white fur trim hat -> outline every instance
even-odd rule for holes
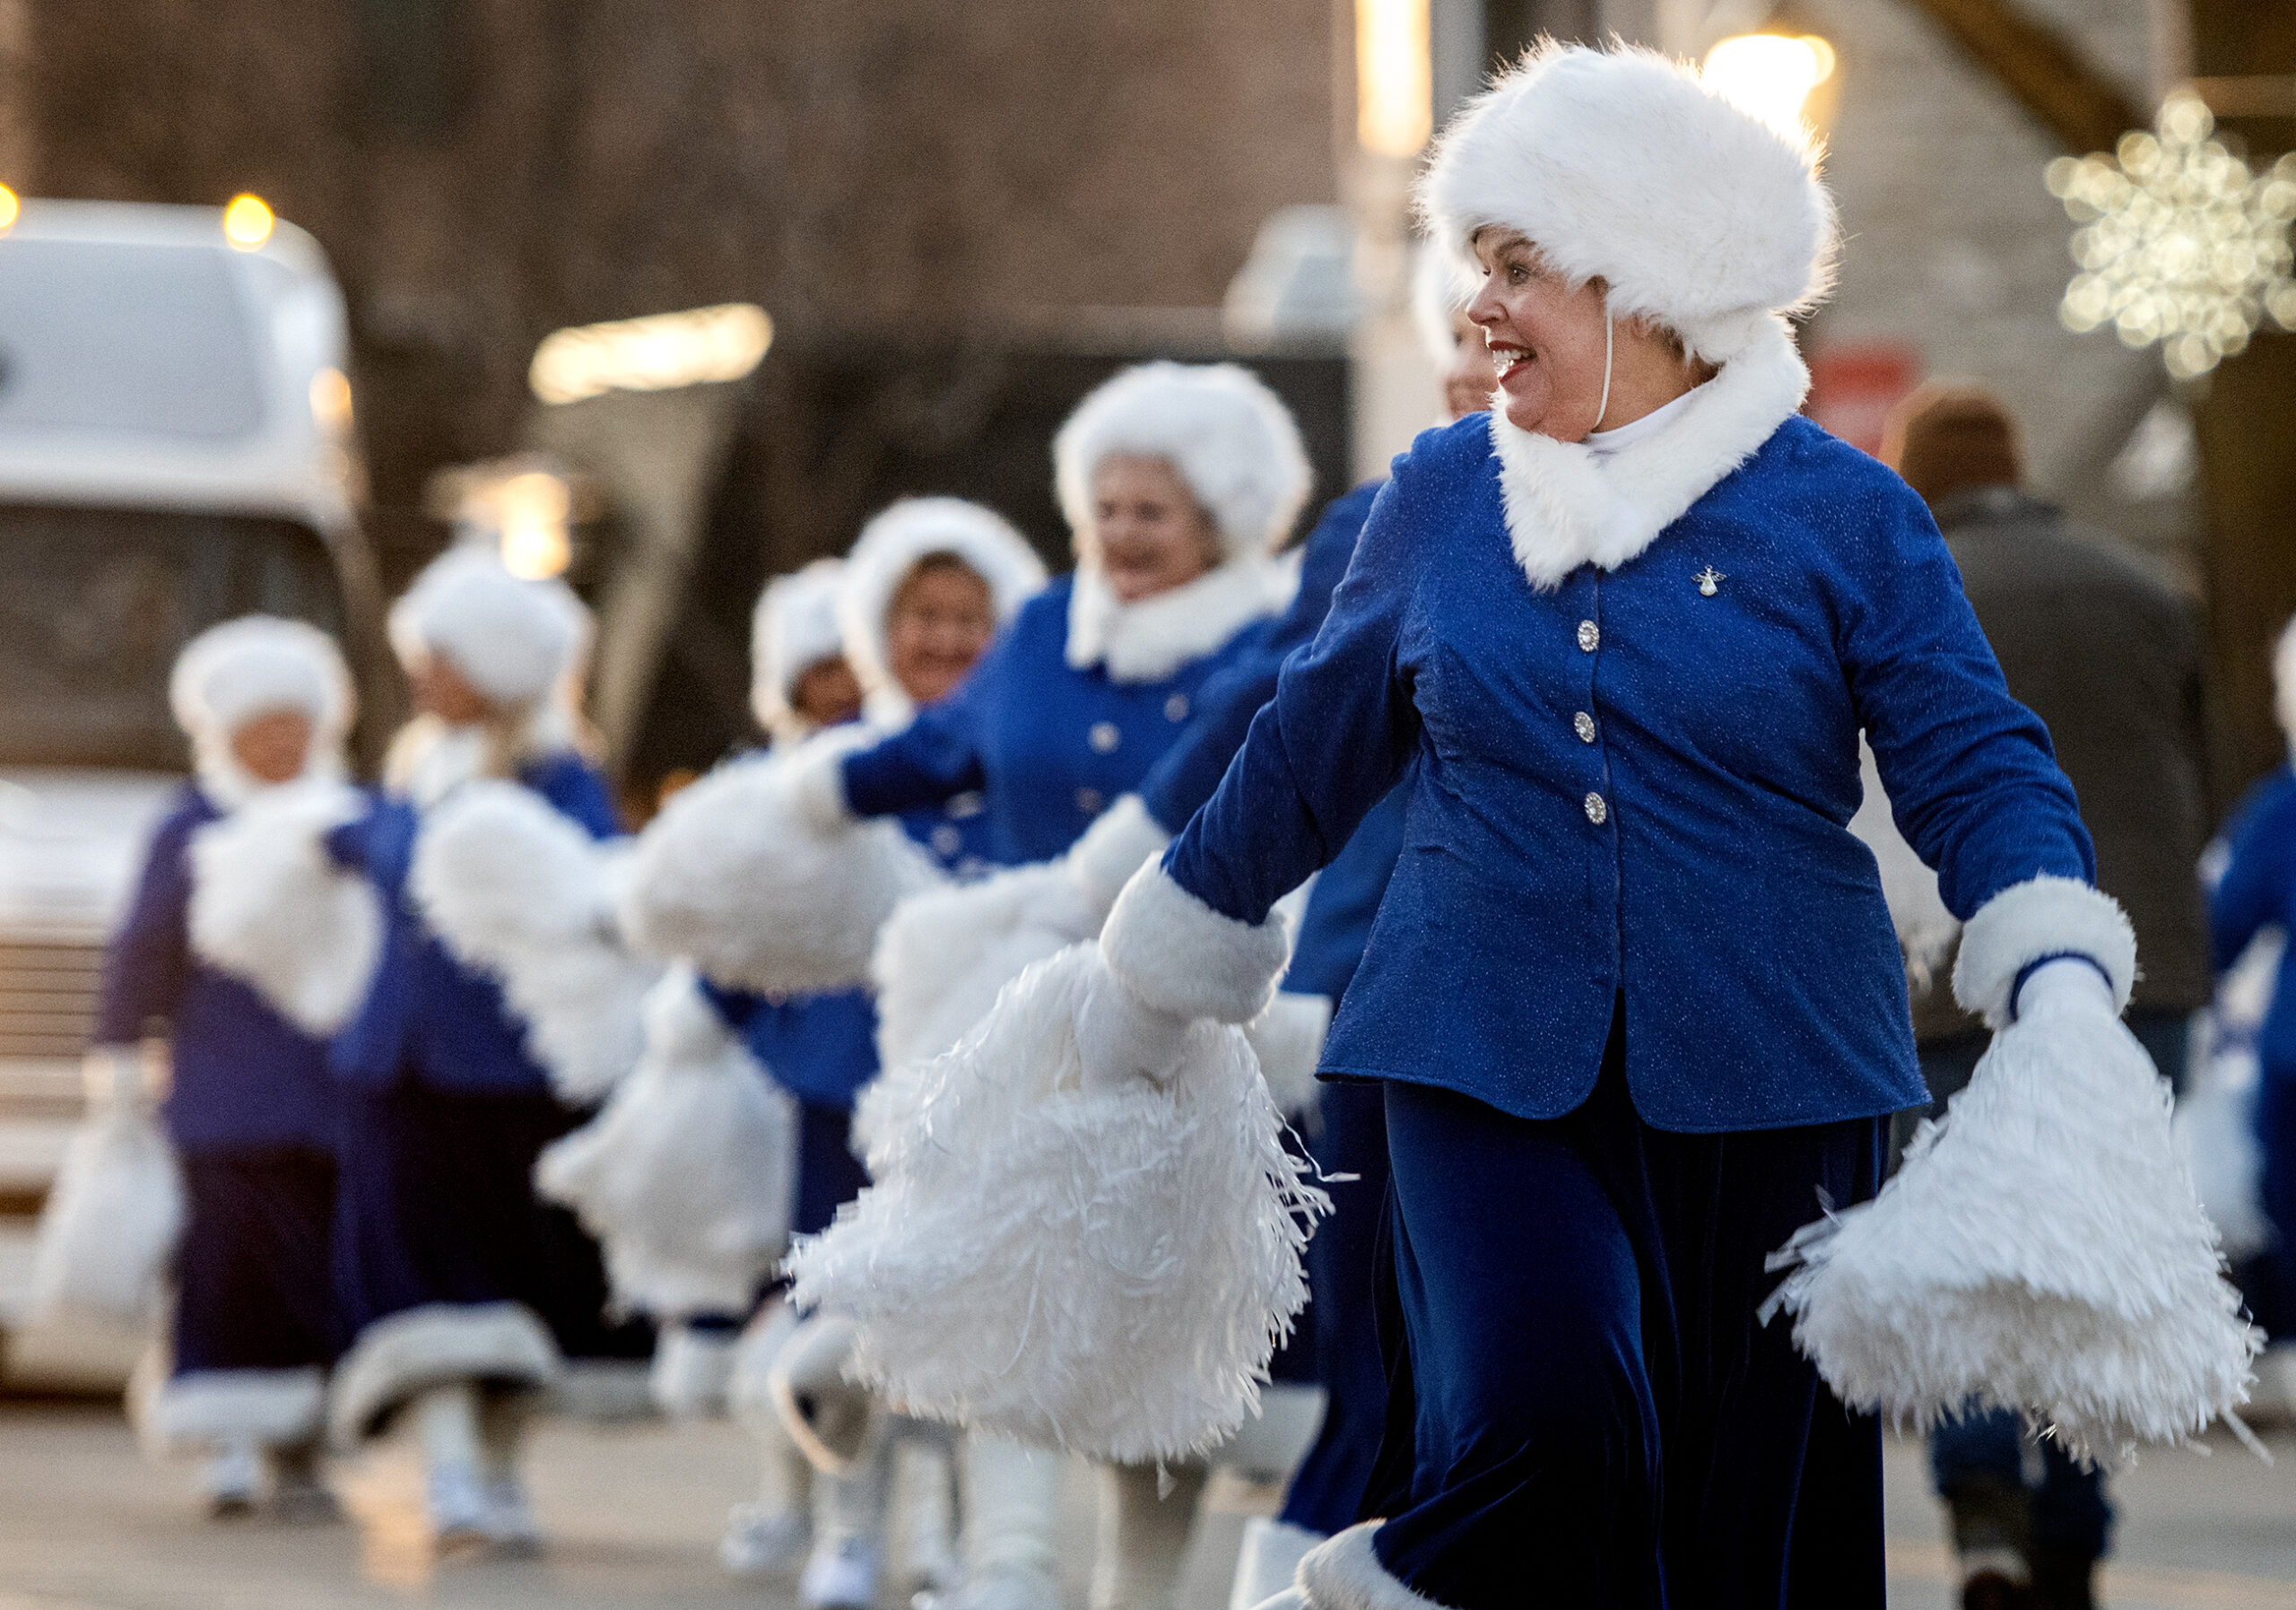
[[[848,555],[837,606],[845,652],[865,691],[874,692],[892,685],[887,640],[888,614],[897,593],[920,561],[933,555],[949,555],[962,563],[987,585],[997,624],[1009,623],[1022,604],[1046,584],[1045,568],[1024,539],[1004,518],[979,504],[952,497],[904,498],[869,520]]]
[[[517,707],[545,700],[575,667],[587,644],[589,613],[563,581],[515,577],[489,547],[470,544],[452,547],[425,568],[389,612],[389,634],[394,649],[411,669],[434,654],[446,656],[478,692],[499,705]]]
[[[1237,364],[1189,365],[1161,361],[1125,370],[1087,396],[1064,424],[1054,443],[1057,492],[1081,553],[1091,530],[1092,478],[1103,459],[1118,455],[1161,458],[1169,461],[1219,528],[1223,554],[1231,558],[1271,551],[1287,536],[1311,485],[1312,473],[1295,423],[1286,406],[1256,377]]]
[[[333,746],[347,730],[355,713],[352,683],[339,649],[328,634],[304,622],[257,614],[224,622],[194,637],[178,657],[170,680],[170,702],[177,722],[193,739],[225,738],[251,718],[277,711],[295,711],[309,718],[315,730],[314,749]]]
[[[1614,316],[1644,316],[1676,333],[1699,356],[1721,363],[1738,354],[1776,315],[1813,308],[1830,288],[1837,237],[1834,206],[1818,175],[1820,148],[1807,132],[1782,133],[1702,86],[1692,68],[1643,48],[1600,49],[1547,42],[1535,48],[1449,123],[1420,187],[1419,205],[1429,231],[1448,250],[1465,250],[1475,231],[1492,224],[1519,231],[1570,281],[1605,280]]]
[[[802,736],[813,726],[790,702],[797,682],[808,668],[844,651],[839,620],[839,598],[846,567],[839,560],[824,558],[768,582],[753,612],[752,648],[752,708],[759,722],[769,732],[782,737]]]

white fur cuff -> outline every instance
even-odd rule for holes
[[[1965,927],[1953,979],[1955,998],[1964,1010],[1981,1014],[1996,1032],[2013,1018],[2012,994],[2019,975],[2033,962],[2053,955],[2070,954],[2091,958],[2102,969],[2112,985],[2116,1011],[2125,1009],[2137,975],[2135,936],[2127,919],[2112,898],[2075,879],[2042,875],[1996,893],[1976,912]]]
[[[1100,936],[1101,954],[1111,971],[1148,1005],[1189,1019],[1211,1018],[1235,1024],[1248,1023],[1265,1010],[1290,955],[1290,935],[1282,922],[1274,918],[1256,926],[1224,917],[1178,885],[1155,864],[1140,867],[1118,897]]]
[[[1170,834],[1151,816],[1137,794],[1126,794],[1093,822],[1066,855],[1067,866],[1096,914],[1102,921],[1129,879],[1152,857],[1160,857],[1170,842]]]
[[[313,1440],[320,1431],[325,1388],[324,1371],[312,1366],[300,1368],[200,1371],[170,1380],[159,1393],[152,1410],[151,1430],[170,1451],[199,1449],[242,1437],[265,1448],[289,1447]]]
[[[1374,1519],[1348,1527],[1302,1557],[1295,1580],[1311,1610],[1443,1610],[1438,1603],[1413,1590],[1389,1573],[1378,1559],[1371,1541],[1383,1521]]]

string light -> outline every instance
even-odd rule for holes
[[[2213,137],[2213,116],[2198,96],[2179,91],[2163,104],[2155,131],[2124,134],[2115,153],[2057,158],[2048,165],[2045,181],[2080,228],[2072,235],[2071,253],[2082,270],[2071,279],[2059,309],[2066,327],[2083,334],[2109,326],[2132,349],[2160,343],[2168,371],[2179,379],[2196,378],[2241,351],[2266,317],[2283,328],[2296,329],[2296,281],[2291,278],[2290,221],[2296,218],[2296,154],[2284,155],[2260,176]]]

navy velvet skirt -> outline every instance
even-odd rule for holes
[[[542,1148],[586,1120],[545,1092],[482,1094],[441,1092],[410,1077],[381,1091],[348,1089],[344,1092],[335,1266],[337,1293],[352,1333],[394,1313],[430,1303],[523,1302],[543,1319],[568,1359],[642,1359],[652,1352],[651,1327],[642,1320],[616,1321],[606,1315],[608,1291],[598,1249],[570,1212],[538,1200],[531,1186],[534,1163]]]
[[[295,1369],[332,1364],[346,1339],[338,1314],[330,1269],[330,1247],[336,1192],[335,1162],[326,1153],[300,1146],[189,1151],[180,1158],[188,1210],[176,1262],[178,1284],[172,1373],[178,1377],[202,1371]]]

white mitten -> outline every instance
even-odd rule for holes
[[[1322,1049],[1334,1015],[1334,1001],[1326,995],[1280,991],[1265,1012],[1245,1027],[1276,1106],[1287,1115],[1314,1112],[1318,1091],[1317,1077]]]
[[[1083,1089],[1089,1092],[1110,1092],[1138,1078],[1161,1085],[1176,1073],[1187,1044],[1190,1020],[1148,1005],[1114,976],[1096,950],[1092,954],[1076,1017],[1075,1032]]]

